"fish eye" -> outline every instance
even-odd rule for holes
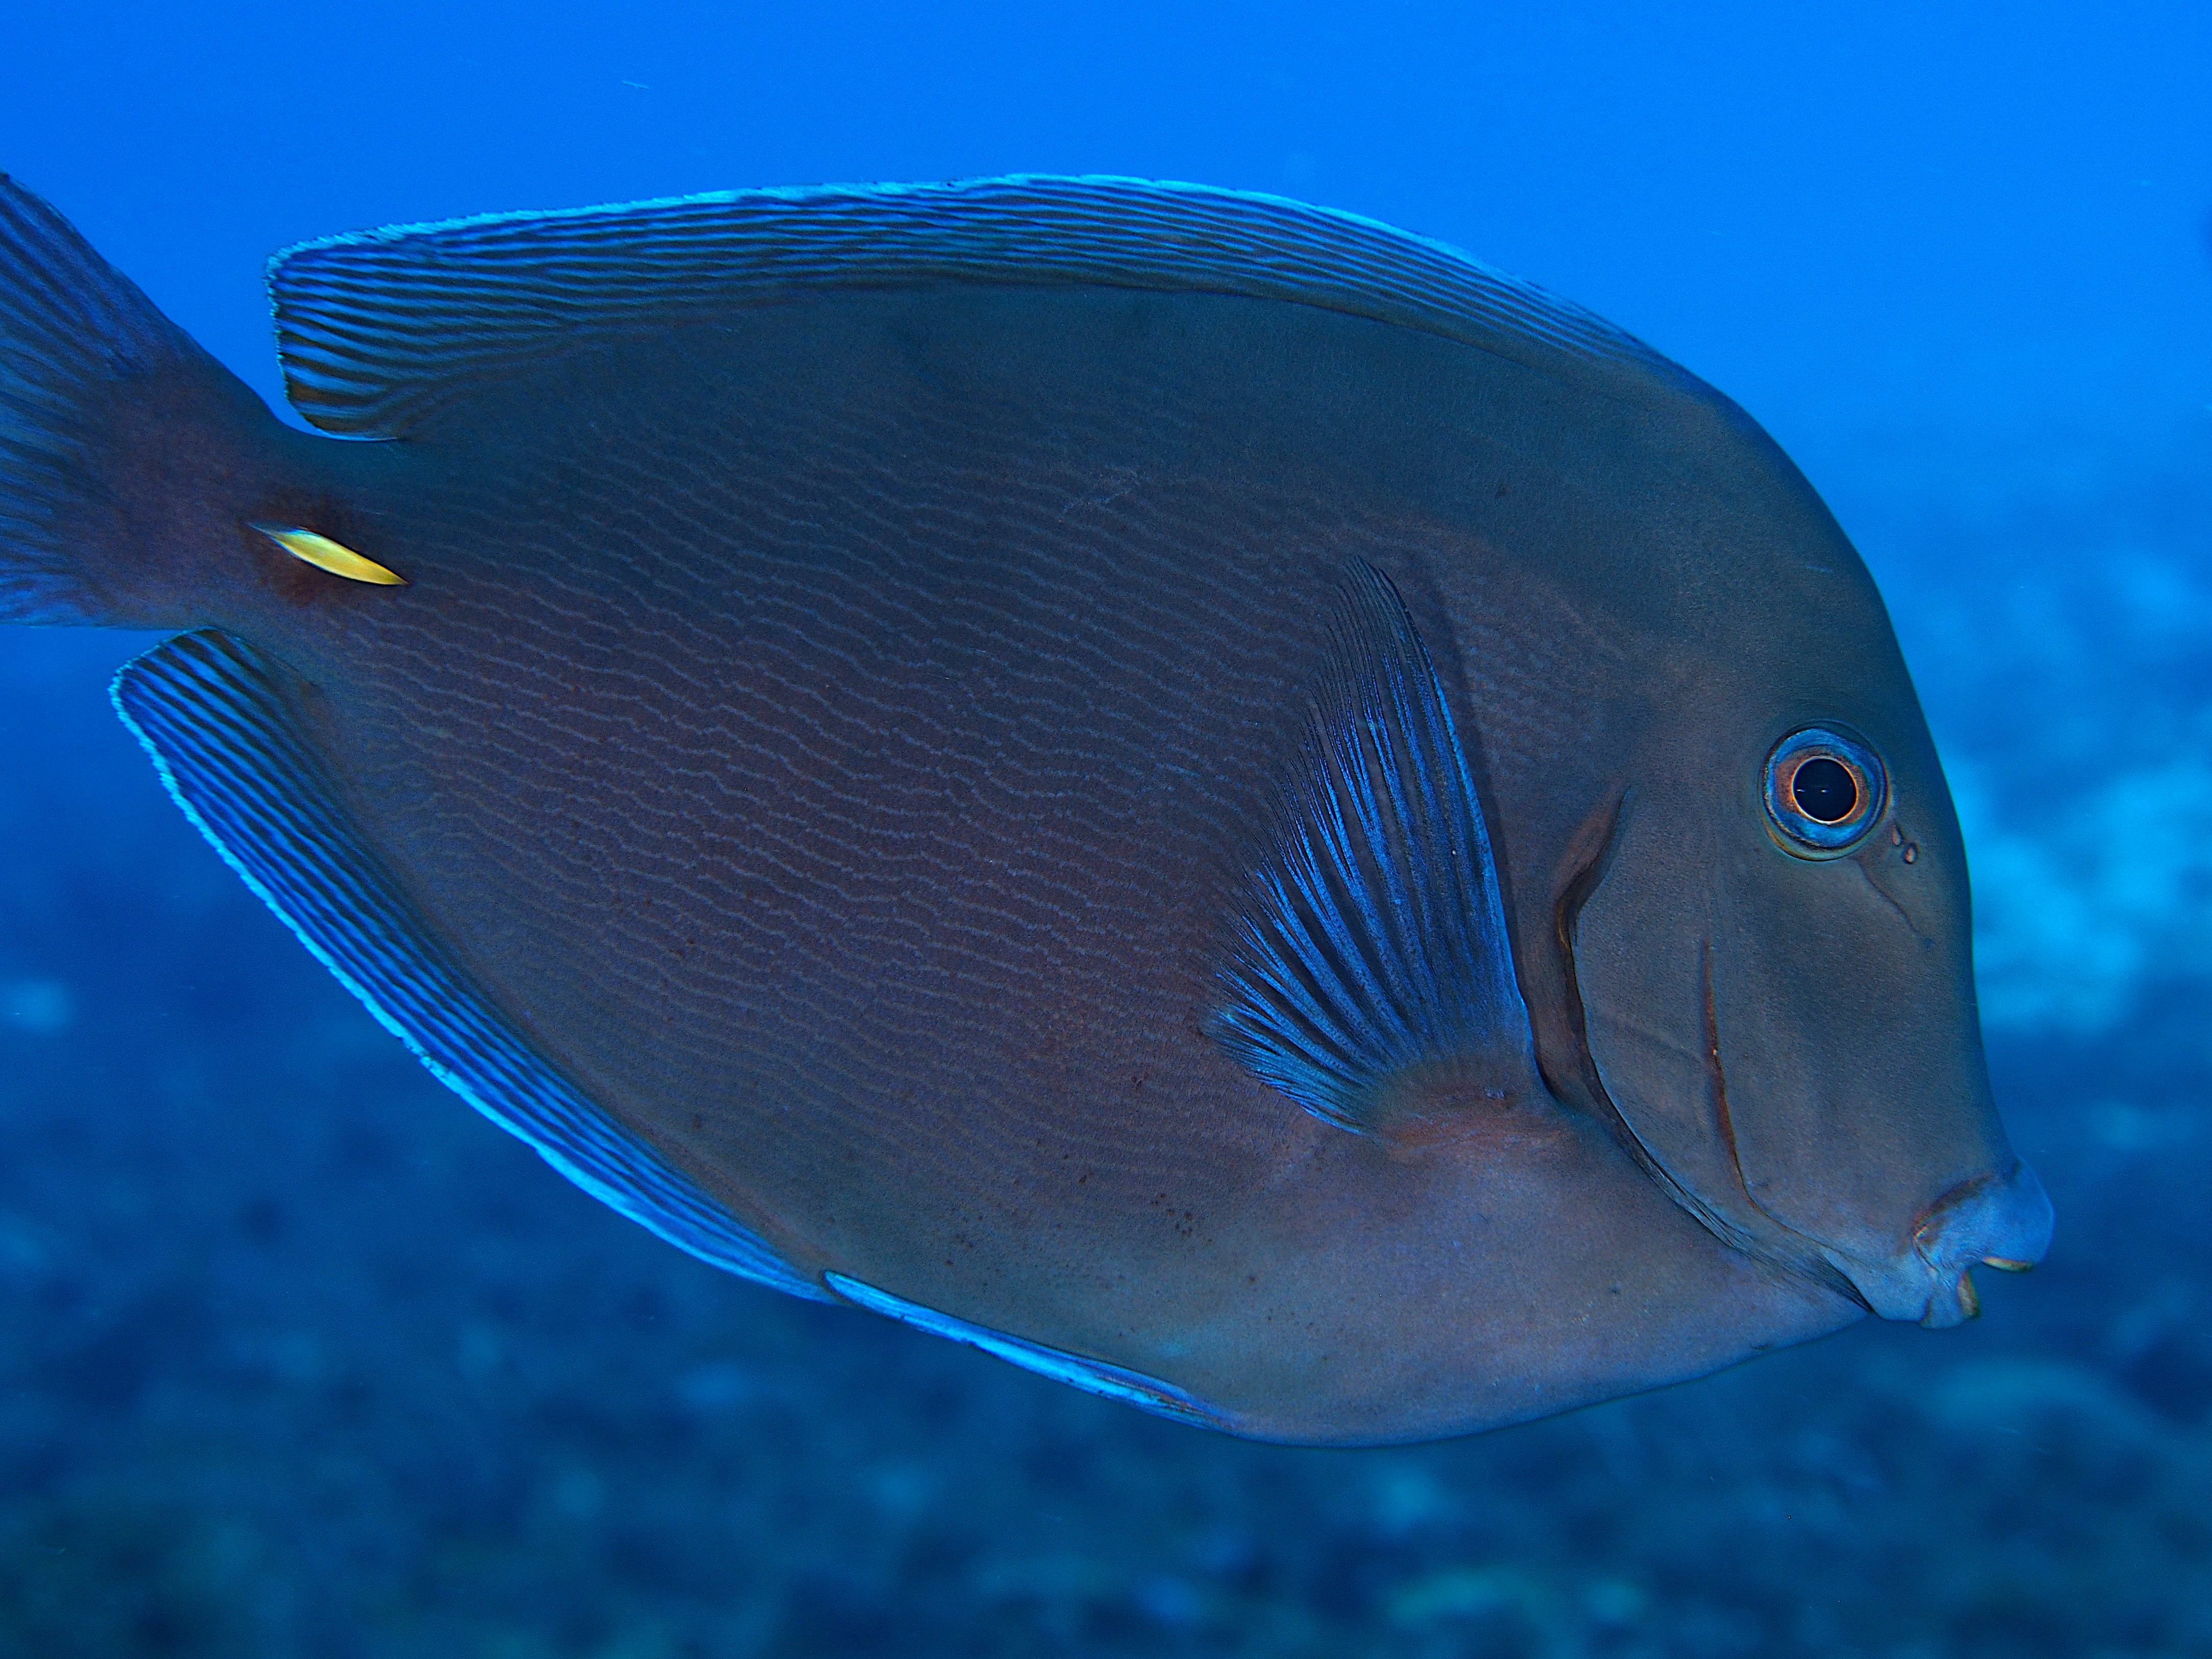
[[[1767,812],[1786,849],[1799,855],[1819,858],[1837,855],[1856,846],[1881,818],[1887,805],[1887,769],[1873,748],[1854,735],[1831,727],[1807,727],[1786,736],[1775,748],[1766,763],[1764,793]]]

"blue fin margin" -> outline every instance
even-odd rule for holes
[[[1437,673],[1397,590],[1377,568],[1354,560],[1344,574],[1297,755],[1279,783],[1266,854],[1247,875],[1210,1032],[1255,1075],[1329,1122],[1359,1129],[1380,1087],[1418,1064],[1510,1048],[1534,1075],[1532,1030],[1514,971],[1497,866],[1475,788]]]
[[[1190,1425],[1217,1429],[1228,1427],[1228,1419],[1182,1389],[1127,1369],[1000,1333],[903,1299],[844,1274],[830,1272],[824,1280],[839,1296],[861,1307],[942,1338],[979,1349],[1031,1372],[1095,1395],[1130,1404],[1152,1413]]]
[[[953,283],[1114,287],[1287,301],[1421,329],[1559,374],[1595,380],[1618,397],[1650,397],[1658,388],[1715,396],[1686,372],[1603,319],[1443,245],[1362,217],[1263,194],[1116,177],[1012,176],[927,185],[836,185],[737,191],[549,212],[514,213],[352,234],[301,244],[273,258],[268,276],[289,398],[307,422],[326,431],[359,437],[399,437],[485,374],[573,348],[580,337],[684,325],[811,291]]]
[[[213,630],[176,636],[123,668],[111,693],[118,714],[148,752],[173,798],[221,855],[321,963],[441,1080],[489,1119],[524,1140],[570,1181],[671,1243],[708,1264],[808,1300],[835,1299],[787,1266],[765,1243],[640,1139],[615,1123],[543,1059],[420,926],[398,886],[357,831],[268,669],[245,642]]]

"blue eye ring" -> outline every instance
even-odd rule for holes
[[[1763,793],[1768,817],[1784,849],[1796,856],[1817,860],[1842,856],[1859,846],[1882,820],[1888,805],[1887,772],[1877,751],[1857,735],[1836,726],[1805,726],[1789,734],[1776,745],[1766,763]]]

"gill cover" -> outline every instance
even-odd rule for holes
[[[1729,1242],[1802,1272],[1846,1281],[1877,1314],[1942,1325],[1973,1314],[1969,1268],[1983,1258],[2033,1261],[2047,1246],[2051,1218],[2042,1188],[2009,1147],[1991,1098],[1975,1006],[1966,861],[1946,787],[1925,732],[1892,732],[1862,757],[1861,800],[1848,804],[1824,781],[1811,806],[1837,811],[1850,836],[1844,849],[1784,846],[1770,817],[1775,756],[1788,757],[1789,730],[1700,735],[1685,723],[1649,740],[1601,877],[1575,921],[1572,943],[1592,1060],[1623,1121],[1681,1202]],[[1875,775],[1884,777],[1876,820],[1856,822]]]

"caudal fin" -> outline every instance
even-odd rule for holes
[[[206,362],[198,348],[45,202],[0,173],[0,622],[103,623],[127,621],[103,592],[96,563],[117,535],[118,471],[128,460],[115,453],[110,416],[125,382]]]

